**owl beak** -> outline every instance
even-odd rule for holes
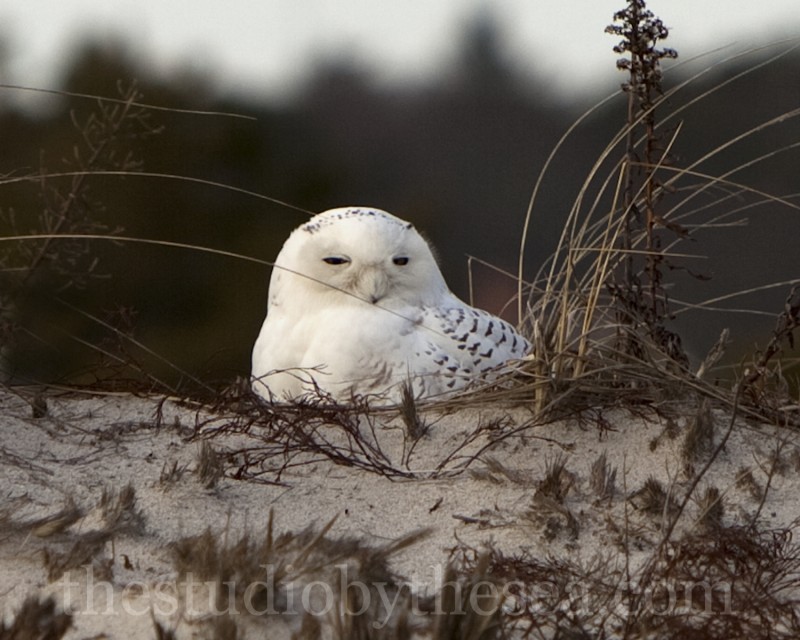
[[[364,299],[372,304],[376,304],[386,296],[388,288],[388,280],[385,273],[379,269],[369,269],[361,277],[359,283],[359,291]]]

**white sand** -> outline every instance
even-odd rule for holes
[[[199,442],[187,442],[199,413],[166,401],[161,429],[154,426],[159,399],[127,396],[51,396],[46,416],[33,419],[30,405],[12,394],[0,394],[0,488],[7,521],[0,520],[0,611],[7,623],[29,593],[52,594],[76,616],[66,638],[97,637],[132,640],[155,637],[148,598],[158,586],[172,583],[176,576],[169,554],[170,542],[209,528],[222,539],[235,540],[246,530],[259,540],[273,509],[276,533],[297,532],[312,524],[319,528],[338,515],[328,537],[355,536],[368,545],[384,545],[419,528],[432,527],[430,536],[392,557],[392,568],[420,591],[433,590],[451,549],[459,543],[480,547],[487,541],[508,554],[527,550],[531,555],[590,559],[600,552],[624,558],[620,528],[627,515],[639,533],[628,551],[633,564],[648,556],[660,538],[661,518],[639,512],[626,499],[652,475],[681,496],[689,484],[680,452],[691,414],[676,418],[677,434],[665,434],[666,421],[649,412],[647,419],[620,409],[602,413],[609,428],[601,431],[591,419],[533,426],[485,451],[510,472],[489,471],[484,460],[451,477],[425,477],[479,425],[497,417],[519,426],[533,421],[527,409],[463,410],[446,416],[426,415],[431,432],[418,443],[409,465],[417,478],[393,481],[380,475],[323,460],[286,470],[279,486],[225,478],[206,490],[192,471],[197,465]],[[725,523],[747,522],[759,505],[745,486],[737,486],[736,474],[749,466],[757,483],[765,485],[770,456],[780,439],[789,439],[781,455],[786,464],[773,478],[761,516],[766,526],[790,526],[800,513],[800,438],[793,432],[739,422],[700,488],[714,485],[724,494]],[[43,550],[68,550],[72,540],[98,526],[102,519],[96,506],[104,489],[119,490],[130,482],[136,490],[136,505],[144,519],[144,533],[120,532],[99,556],[107,568],[109,581],[83,568],[50,584],[43,561]],[[568,455],[566,466],[574,482],[564,504],[580,527],[576,539],[565,518],[534,499],[537,483],[544,477],[546,462],[558,454]],[[591,466],[602,451],[617,470],[616,493],[610,503],[598,502],[589,485]],[[385,415],[378,418],[377,438],[393,466],[403,469],[403,436],[398,422]],[[73,504],[85,514],[62,531],[31,530],[30,522],[56,514]],[[178,637],[202,637],[203,625],[176,612],[157,610],[158,618],[178,631]],[[222,435],[211,440],[216,450],[236,449],[257,439]],[[176,482],[161,482],[162,473],[175,463],[188,469]],[[715,442],[719,442],[727,426],[727,416],[715,410]],[[682,526],[685,530],[699,514],[695,504],[689,504]],[[489,442],[484,435],[464,450],[473,453]],[[91,601],[87,600],[87,580],[92,580]],[[651,442],[660,435],[659,445],[651,451]],[[282,637],[276,625],[272,637]]]

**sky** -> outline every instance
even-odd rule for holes
[[[279,98],[298,86],[307,74],[311,62],[332,58],[360,60],[380,78],[391,82],[430,76],[454,57],[460,33],[475,14],[490,7],[502,31],[507,49],[523,72],[543,74],[562,95],[613,77],[615,38],[603,32],[615,11],[625,6],[622,0],[313,0],[28,0],[0,2],[0,35],[5,41],[6,62],[2,70],[4,82],[53,89],[76,43],[88,36],[103,39],[124,38],[136,55],[165,71],[187,69],[215,75],[221,90]],[[799,34],[800,14],[796,0],[652,0],[647,4],[671,30],[667,45],[676,48],[685,59],[725,44],[739,49]]]

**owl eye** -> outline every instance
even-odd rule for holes
[[[403,266],[407,265],[409,261],[408,257],[403,256],[401,257],[397,257],[393,258],[393,263],[398,266]]]
[[[348,263],[349,259],[337,256],[324,257],[323,260],[324,262],[330,265],[340,265]]]

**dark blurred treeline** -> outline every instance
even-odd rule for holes
[[[468,300],[468,254],[515,273],[523,220],[536,177],[560,136],[594,100],[581,93],[572,101],[557,97],[545,81],[503,56],[502,34],[484,16],[464,35],[459,58],[434,81],[391,85],[356,63],[321,62],[300,91],[287,101],[218,95],[213,78],[184,72],[163,76],[139,64],[123,43],[87,43],[73,54],[60,88],[68,92],[119,98],[133,85],[144,103],[170,108],[229,112],[253,119],[156,110],[133,111],[103,148],[92,125],[100,107],[96,100],[58,96],[39,99],[36,111],[15,107],[0,94],[0,174],[7,176],[118,168],[202,179],[262,194],[310,212],[351,204],[376,205],[414,222],[436,246],[445,276],[455,293]],[[60,380],[105,357],[85,344],[116,354],[115,336],[84,313],[119,326],[169,362],[207,381],[225,380],[249,372],[249,351],[265,313],[269,266],[188,249],[123,242],[92,241],[63,274],[42,268],[7,309],[5,322],[19,325],[15,346],[5,345],[6,369],[16,380]],[[122,235],[191,244],[272,260],[289,232],[307,217],[300,211],[224,188],[171,178],[95,175],[80,183],[80,203],[89,218]],[[743,208],[728,221],[749,217],[749,226],[705,230],[679,249],[711,258],[676,263],[712,279],[703,282],[676,268],[673,298],[698,301],[742,289],[800,277],[800,219],[797,211],[773,202],[746,208],[760,198],[741,195],[713,205],[731,186],[718,185],[685,206],[704,220]],[[664,113],[680,108],[713,87],[719,87],[670,123],[682,127],[671,152],[676,166],[684,166],[758,124],[800,107],[800,56],[794,53],[754,70],[777,50],[770,49],[717,66],[673,98]],[[625,122],[625,102],[621,96],[602,107],[580,126],[554,161],[537,202],[526,252],[529,278],[552,251],[569,210],[599,153]],[[784,147],[800,143],[800,126],[792,118],[749,136],[697,167],[697,172],[718,175],[768,154],[774,155],[730,175],[730,180],[798,201],[798,149]],[[781,286],[751,297],[719,303],[720,308],[755,307],[773,315],[696,312],[679,316],[674,322],[692,356],[702,356],[725,325],[734,329],[734,358],[766,342],[789,286]],[[3,185],[0,200],[2,234],[37,232],[75,187],[72,176]],[[477,304],[498,313],[516,290],[512,280],[473,262],[472,282]],[[174,383],[181,375],[135,347],[132,352],[147,370]],[[706,64],[702,62],[664,79],[667,90]],[[13,288],[19,273],[7,256],[3,287]],[[103,156],[106,166],[91,165],[93,155]],[[703,180],[697,176],[684,179],[686,188]],[[85,281],[73,274],[92,269]],[[753,68],[735,82],[721,83]],[[687,191],[671,195],[676,203]],[[596,186],[584,198],[593,200]]]

